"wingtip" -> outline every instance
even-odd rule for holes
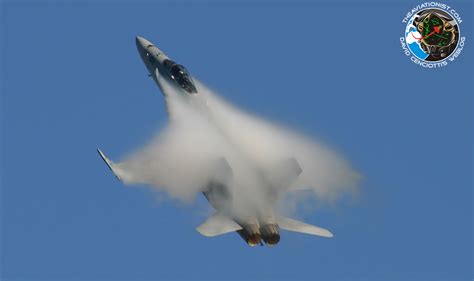
[[[118,180],[122,181],[122,179],[117,173],[116,169],[114,169],[114,165],[112,161],[108,158],[105,155],[98,147],[97,150],[97,151],[102,159],[115,176]]]
[[[110,169],[111,168],[111,164],[110,161],[105,155],[98,147],[97,150],[97,151],[102,159],[107,165],[107,167],[108,165]]]
[[[319,236],[325,237],[326,238],[330,238],[334,237],[334,234],[330,231],[327,229],[323,228],[319,228],[320,234],[319,232]]]
[[[196,231],[203,236],[208,237],[212,237],[214,236],[207,233],[204,231],[203,230],[201,226],[198,227],[194,229],[196,230]]]

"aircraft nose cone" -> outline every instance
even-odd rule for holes
[[[146,48],[150,45],[151,45],[153,44],[144,38],[139,36],[136,36],[136,41],[137,47],[140,47],[145,49]]]

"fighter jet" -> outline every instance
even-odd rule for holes
[[[233,193],[227,185],[233,174],[232,168],[225,158],[216,160],[216,172],[219,176],[209,182],[206,186],[202,187],[202,193],[216,212],[195,230],[207,237],[212,237],[236,231],[249,246],[263,245],[264,243],[269,246],[276,245],[280,240],[280,229],[324,237],[333,237],[332,233],[326,229],[288,218],[275,215],[272,206],[253,206],[250,212],[244,214],[236,212],[232,208]],[[136,37],[136,42],[139,54],[148,70],[149,74],[163,91],[163,76],[166,81],[175,85],[183,95],[194,95],[199,94],[192,78],[184,67],[173,61],[152,43],[141,37]],[[278,184],[288,185],[300,175],[302,169],[296,159],[290,158],[281,162],[275,172],[278,176]],[[127,184],[139,182],[130,174],[119,165],[112,162],[99,148],[98,151],[99,155],[117,178]],[[266,181],[262,175],[262,186],[273,184]],[[269,197],[275,194],[268,194]]]

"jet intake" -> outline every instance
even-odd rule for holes
[[[261,227],[260,230],[262,237],[263,240],[267,245],[272,246],[277,244],[280,240],[279,228],[277,224],[268,224]]]

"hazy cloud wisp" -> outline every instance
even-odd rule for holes
[[[198,193],[206,189],[210,181],[224,182],[232,194],[232,202],[222,202],[235,212],[252,212],[253,206],[273,207],[286,191],[308,189],[319,199],[334,199],[343,193],[356,191],[360,177],[343,157],[326,146],[299,134],[253,116],[234,107],[220,98],[212,91],[197,81],[198,94],[185,98],[181,92],[165,81],[161,81],[171,119],[167,127],[147,145],[124,159],[117,167],[126,173],[125,183],[144,183],[166,192],[172,197],[185,201],[192,201]],[[296,160],[302,171],[296,178],[286,171],[290,169],[285,163],[292,163],[291,159]]]

